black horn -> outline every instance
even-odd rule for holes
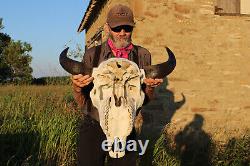
[[[76,61],[71,59],[67,57],[67,54],[69,47],[68,47],[62,51],[59,58],[60,65],[64,68],[63,69],[70,73],[74,75],[79,74],[88,75],[86,74],[91,75],[92,71],[91,69],[84,68],[84,64],[81,62]]]
[[[155,65],[145,66],[144,69],[146,77],[147,78],[163,78],[171,73],[174,69],[176,65],[176,60],[174,55],[172,51],[168,48],[166,48],[169,58],[166,62],[159,64]]]

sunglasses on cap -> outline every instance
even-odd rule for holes
[[[123,26],[118,26],[110,29],[114,32],[121,32],[122,28],[125,32],[132,32],[133,28],[132,26],[126,25],[121,25]]]

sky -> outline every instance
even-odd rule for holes
[[[33,0],[0,0],[0,18],[3,18],[3,23],[4,27],[3,32],[9,35],[12,39],[30,43],[32,47],[32,51],[30,54],[33,58],[31,66],[33,69],[33,76],[37,78],[47,76],[55,76],[68,75],[61,67],[58,59],[59,55],[66,45],[73,49],[79,44],[84,48],[85,36],[84,32],[78,34],[77,30],[83,17],[90,0],[43,0],[39,1]]]

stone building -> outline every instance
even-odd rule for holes
[[[173,73],[167,79],[167,86],[158,90],[158,101],[152,104],[161,103],[161,106],[151,107],[157,114],[161,114],[166,110],[169,122],[176,128],[181,129],[192,120],[195,114],[201,115],[204,119],[203,129],[207,132],[213,135],[215,139],[221,139],[221,134],[227,131],[227,135],[241,133],[246,129],[250,127],[250,33],[249,29],[250,25],[250,0],[118,0],[90,0],[87,10],[78,29],[78,33],[86,29],[86,46],[90,47],[96,44],[99,44],[105,40],[105,35],[103,28],[108,10],[116,3],[124,4],[131,7],[134,12],[136,24],[133,34],[133,42],[147,48],[152,54],[152,58],[153,64],[161,62],[167,58],[164,47],[168,47],[174,52],[177,59],[177,66]],[[181,106],[175,106],[182,97],[181,93],[185,96],[186,100]],[[155,124],[157,120],[154,117],[149,123]],[[172,112],[167,112],[168,108],[172,108]],[[155,117],[159,115],[151,115]]]

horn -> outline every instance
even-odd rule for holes
[[[62,51],[59,58],[60,65],[64,68],[63,69],[70,73],[74,75],[79,74],[88,75],[86,74],[91,75],[92,71],[91,69],[86,69],[84,68],[84,64],[81,62],[76,61],[69,58],[67,56],[68,51],[69,47],[68,47]]]
[[[166,48],[169,58],[166,62],[160,64],[147,66],[144,67],[145,74],[146,78],[163,78],[171,73],[174,69],[176,65],[176,60],[174,54],[170,49],[166,47]]]

